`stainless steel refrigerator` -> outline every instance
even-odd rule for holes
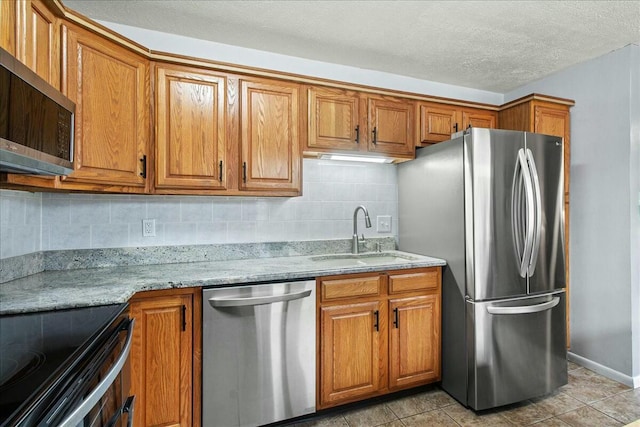
[[[451,140],[418,150],[416,159],[398,165],[399,229],[399,246],[401,250],[444,258],[447,262],[443,275],[442,388],[460,402],[476,410],[491,408],[546,394],[567,383],[565,297],[565,279],[563,197],[563,146],[561,138],[515,131],[469,128]]]

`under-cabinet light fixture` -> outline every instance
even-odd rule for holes
[[[349,161],[363,162],[376,163],[391,163],[394,161],[390,158],[378,157],[374,157],[350,155],[326,154],[321,154],[320,159],[330,160]]]

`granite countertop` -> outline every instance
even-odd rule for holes
[[[373,254],[402,257],[408,259],[383,261],[379,263],[360,265],[333,259],[329,256],[291,256],[149,265],[119,266],[42,272],[0,284],[0,314],[9,314],[121,303],[128,301],[138,291],[193,287],[210,287],[266,281],[278,281],[313,278],[321,276],[436,266],[443,266],[447,263],[441,259],[395,251]],[[323,259],[329,262],[317,261]]]

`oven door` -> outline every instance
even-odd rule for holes
[[[76,427],[118,427],[131,426],[133,422],[133,416],[134,396],[128,396],[130,383],[129,378],[129,365],[128,358],[130,350],[134,323],[133,319],[123,318],[107,336],[95,343],[77,373],[70,379],[65,392],[58,400],[59,404],[53,406],[41,424],[47,426]]]

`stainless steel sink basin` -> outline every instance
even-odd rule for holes
[[[309,257],[312,261],[320,263],[328,267],[368,266],[406,263],[419,259],[409,255],[392,252],[373,252],[375,253],[351,254],[342,254],[320,255]]]

